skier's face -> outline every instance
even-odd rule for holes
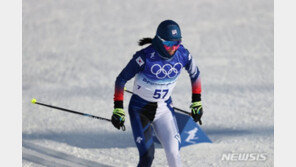
[[[165,45],[164,46],[166,50],[170,55],[174,55],[174,54],[178,48],[179,46],[180,45],[169,47]]]
[[[171,55],[173,55],[178,48],[179,48],[181,41],[163,41],[164,48],[165,48],[167,52]]]

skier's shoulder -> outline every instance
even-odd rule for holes
[[[153,49],[152,45],[150,45],[138,51],[134,54],[134,58],[136,58],[141,57],[145,62],[145,60],[147,56],[148,55],[149,55],[154,52],[155,52],[154,47]]]
[[[191,60],[191,56],[189,51],[184,47],[185,46],[181,44],[178,49],[178,50],[180,54],[179,54],[182,59],[186,62]]]
[[[139,54],[145,55],[145,56],[150,54],[154,52],[155,52],[155,51],[152,45],[148,45],[148,46],[138,51],[139,52],[141,53]]]
[[[150,45],[138,51],[133,55],[133,58],[141,67],[144,63],[145,65],[147,55],[148,55],[154,52],[154,50],[152,46],[153,45]]]
[[[181,54],[189,56],[188,55],[190,54],[188,50],[189,49],[186,49],[184,45],[180,44],[179,48],[178,49]]]

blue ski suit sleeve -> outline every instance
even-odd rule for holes
[[[189,75],[191,80],[192,92],[192,102],[196,101],[200,101],[201,99],[201,90],[202,92],[201,85],[200,72],[198,67],[195,63],[193,59],[188,50],[186,50],[188,53],[188,62],[185,67]]]
[[[137,52],[129,62],[126,66],[121,72],[116,79],[115,84],[115,90],[114,97],[114,101],[123,101],[124,89],[124,87],[127,81],[128,81],[132,78],[139,72],[142,70],[143,70],[145,62],[144,56],[139,53],[141,52]]]

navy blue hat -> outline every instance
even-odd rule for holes
[[[152,40],[152,45],[155,49],[160,55],[162,57],[165,59],[170,59],[175,55],[170,55],[165,49],[161,40],[162,39],[168,41],[181,41],[182,36],[181,35],[181,31],[179,26],[175,21],[171,20],[165,20],[160,23],[157,29],[155,37]]]
[[[172,20],[166,20],[162,22],[161,22],[158,27],[157,30],[156,35],[160,37],[165,40],[170,41],[172,41],[181,40],[182,36],[181,37],[181,32],[180,28],[178,24]]]

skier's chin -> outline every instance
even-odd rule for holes
[[[172,56],[175,54],[176,50],[167,50],[168,53]]]

